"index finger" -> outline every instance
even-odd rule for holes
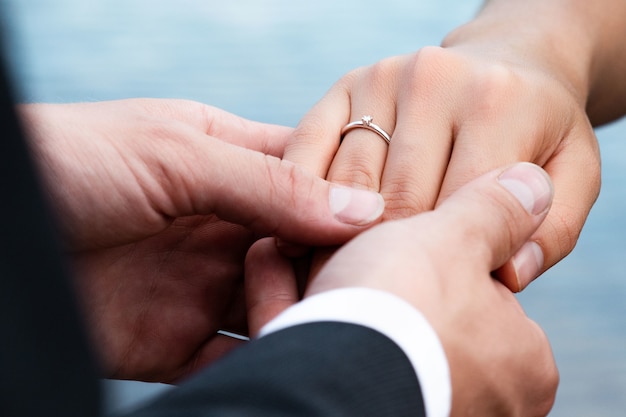
[[[339,133],[350,117],[350,105],[351,99],[349,89],[350,80],[354,78],[355,73],[351,73],[335,84],[319,102],[303,117],[293,133],[285,149],[284,159],[288,160],[317,176],[325,179],[339,145]]]
[[[263,123],[246,119],[221,109],[198,102],[187,100],[159,99],[134,99],[127,100],[127,104],[133,104],[147,111],[151,116],[177,120],[208,135],[235,145],[243,147],[277,157],[282,157],[288,140],[293,130],[289,127]]]

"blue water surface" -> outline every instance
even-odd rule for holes
[[[156,1],[144,0],[4,0],[5,20],[11,35],[8,43],[24,101],[64,102],[105,100],[132,97],[175,97],[203,101],[255,120],[293,125],[342,74],[356,67],[369,64],[387,56],[412,52],[424,45],[436,45],[449,30],[471,18],[481,3],[476,0],[403,1],[399,0],[320,0],[313,2],[278,0],[203,1],[197,0]],[[603,157],[603,189],[574,252],[519,296],[529,315],[543,326],[551,340],[561,373],[561,384],[552,417],[623,416],[626,409],[626,287],[624,268],[626,264],[626,223],[623,215],[626,211],[626,124],[625,120],[597,130]],[[126,408],[164,388],[160,385],[106,382],[109,409]]]

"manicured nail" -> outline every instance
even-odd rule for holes
[[[503,172],[498,178],[499,183],[505,188],[520,202],[527,212],[533,215],[537,215],[548,209],[551,203],[553,194],[553,186],[549,177],[545,171],[536,165],[529,163],[519,163]]]
[[[513,256],[512,261],[516,274],[518,282],[518,286],[520,291],[528,286],[539,274],[543,268],[544,258],[543,252],[540,246],[535,242],[526,242],[526,244]]]
[[[361,226],[369,224],[381,216],[384,210],[384,201],[382,196],[378,193],[370,191],[337,186],[333,186],[330,190],[329,203],[330,201],[330,208],[332,212],[338,220],[344,223]]]

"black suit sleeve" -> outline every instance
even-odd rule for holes
[[[292,327],[251,342],[153,402],[126,417],[149,417],[182,416],[188,417],[211,416],[229,417],[234,416],[274,417],[289,416],[351,416],[366,417],[370,416],[417,417],[425,415],[424,407],[418,380],[406,355],[387,337],[371,329],[353,324],[330,322],[319,322]]]
[[[32,416],[95,416],[99,411],[99,389],[91,356],[83,334],[73,295],[63,267],[44,199],[40,189],[14,109],[12,97],[3,64],[0,60],[0,111],[2,135],[0,141],[0,335],[0,416]]]

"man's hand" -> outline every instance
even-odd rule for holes
[[[199,103],[174,100],[128,100],[116,102],[61,105],[27,105],[19,107],[30,135],[30,144],[60,226],[64,245],[70,255],[93,341],[100,352],[106,376],[157,381],[173,381],[220,356],[237,342],[215,334],[219,328],[247,333],[242,291],[244,257],[250,245],[260,236],[277,236],[293,242],[312,245],[342,243],[356,234],[382,214],[383,199],[375,193],[334,186],[280,159],[291,129],[256,123]]]
[[[540,328],[526,316],[512,293],[501,283],[492,277],[492,273],[517,252],[519,261],[518,267],[530,273],[538,271],[544,263],[541,248],[528,240],[546,217],[553,195],[551,183],[545,172],[535,165],[525,163],[490,172],[460,188],[433,211],[400,220],[385,222],[361,234],[338,250],[309,284],[305,297],[338,288],[363,287],[385,291],[407,301],[424,315],[438,334],[447,356],[452,378],[452,416],[545,416],[552,406],[558,381],[558,374],[547,338]],[[279,256],[270,242],[262,241],[254,245],[247,258],[247,285],[251,295],[248,302],[256,321],[253,326],[257,329],[298,299],[288,262]]]

